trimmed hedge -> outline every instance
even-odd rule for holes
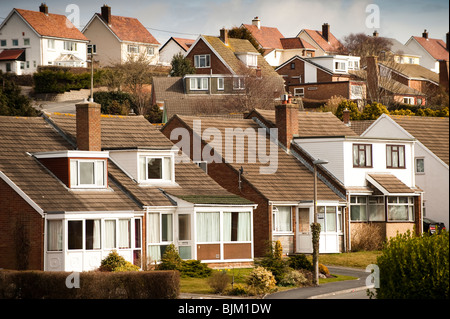
[[[408,231],[406,234],[399,234],[395,237],[390,239],[383,251],[382,255],[377,258],[377,264],[379,268],[380,282],[380,287],[376,289],[376,298],[381,299],[449,299],[449,235],[448,231],[443,231],[439,234],[435,235],[423,234],[417,237]]]
[[[180,279],[179,272],[175,271],[105,272],[83,272],[79,273],[61,272],[27,271],[14,271],[4,270],[0,272],[0,299],[176,299],[179,294],[179,283]],[[79,288],[67,288],[66,281],[70,284],[76,284],[77,281],[68,276],[79,275]]]

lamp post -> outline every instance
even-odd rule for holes
[[[319,271],[318,261],[319,253],[320,226],[318,222],[317,201],[317,165],[324,165],[329,163],[325,160],[318,159],[313,161],[314,173],[314,222],[312,225],[312,234],[313,256],[313,284],[317,286],[319,281],[318,279]]]
[[[93,66],[94,62],[93,58],[94,52],[94,45],[92,44],[88,44],[87,47],[88,54],[90,53],[91,70],[90,89],[90,97],[89,101],[91,102],[95,101],[93,99],[93,73],[94,68]]]

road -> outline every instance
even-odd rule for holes
[[[84,101],[82,100],[77,100],[75,101],[54,102],[50,101],[34,101],[34,107],[39,110],[42,111],[50,113],[56,113],[54,112],[63,113],[68,113],[75,114],[75,104],[82,102]]]

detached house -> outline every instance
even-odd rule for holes
[[[82,32],[90,41],[93,46],[93,50],[95,54],[95,60],[101,66],[109,66],[118,63],[122,63],[131,58],[142,56],[152,64],[157,64],[159,61],[159,55],[158,51],[159,43],[147,29],[135,18],[111,15],[111,7],[104,5],[101,8],[101,13],[96,13],[89,21],[83,29]]]
[[[442,60],[449,61],[449,35],[447,31],[446,38],[446,42],[440,39],[430,38],[427,30],[423,30],[422,37],[416,36],[411,36],[405,44],[406,47],[420,55],[421,54],[420,65],[434,72],[439,73],[439,61]]]
[[[49,13],[47,5],[41,4],[38,11],[34,11],[14,8],[5,19],[0,26],[0,69],[4,72],[11,72],[19,75],[24,74],[31,74],[37,71],[38,66],[46,66],[50,65],[74,67],[86,67],[87,44],[89,41],[64,15]]]
[[[77,116],[49,114],[44,117],[26,118],[0,117],[1,144],[0,151],[0,219],[2,227],[0,234],[0,267],[10,269],[37,269],[59,271],[85,271],[97,268],[110,251],[115,250],[127,260],[143,268],[159,261],[168,244],[174,243],[183,259],[198,259],[208,263],[249,262],[253,257],[252,221],[254,204],[225,190],[187,158],[183,159],[171,142],[141,116],[127,117],[100,116],[100,105],[93,103],[77,103]]]
[[[190,47],[196,40],[191,39],[179,38],[175,37],[171,37],[168,41],[159,48],[159,62],[169,65],[175,55],[180,53],[184,54],[188,51]]]
[[[259,48],[264,50],[263,56],[271,66],[279,66],[287,60],[296,55],[304,57],[314,57],[315,55],[316,48],[305,40],[298,37],[290,38],[285,38],[277,28],[262,26],[261,21],[257,16],[252,20],[252,24],[242,24],[241,27],[247,29],[259,45]]]
[[[303,29],[298,33],[297,37],[301,38],[309,43],[316,49],[315,56],[329,55],[340,54],[343,47],[339,40],[331,33],[331,26],[327,23],[323,23],[321,32],[320,30]]]

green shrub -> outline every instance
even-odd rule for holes
[[[37,72],[33,74],[34,91],[37,93],[63,93],[70,90],[86,89],[90,88],[91,78],[91,72],[73,73],[70,69],[64,68],[57,68],[55,69],[41,69]],[[94,84],[99,83],[99,71],[94,72]]]
[[[243,285],[239,284],[235,284],[232,289],[231,288],[228,292],[228,295],[232,295],[236,296],[247,295],[249,294],[248,289]]]
[[[158,270],[177,270],[181,271],[182,267],[182,260],[174,244],[172,243],[166,247],[165,251],[162,258],[161,257],[161,262],[157,267]]]
[[[101,264],[99,268],[100,271],[112,272],[133,271],[138,271],[139,267],[127,261],[114,250],[110,253],[109,253],[107,257],[101,261]]]
[[[311,263],[304,254],[299,254],[297,255],[293,255],[289,256],[288,264],[289,266],[290,267],[297,270],[302,269],[309,270],[307,271],[312,271],[313,269],[313,267]]]
[[[380,299],[449,299],[449,238],[448,231],[444,231],[438,235],[433,235],[423,234],[417,237],[409,231],[404,234],[399,234],[389,240],[382,251],[382,255],[377,258],[377,264],[379,268],[380,282],[380,287],[376,289],[376,296]]]
[[[289,269],[286,273],[282,280],[279,283],[280,286],[300,286],[305,285],[308,281],[307,279],[302,272],[293,269]]]
[[[208,267],[208,265],[200,262],[199,260],[187,260],[182,262],[181,270],[181,274],[184,278],[185,277],[205,278],[211,275],[212,271],[212,269]]]
[[[95,102],[101,104],[101,113],[104,114],[127,115],[129,113],[130,109],[134,107],[132,96],[128,93],[119,91],[97,91],[99,92],[94,92],[93,97]]]
[[[247,283],[251,291],[258,295],[268,293],[276,288],[276,282],[275,278],[270,270],[268,270],[263,267],[257,266],[259,267],[254,268],[247,278]]]
[[[350,120],[359,120],[361,116],[360,112],[356,103],[352,101],[347,100],[343,100],[343,101],[339,103],[336,110],[335,115],[337,117],[341,120],[343,120],[343,111],[346,109],[350,111]]]
[[[266,255],[259,261],[255,261],[255,265],[263,267],[270,271],[274,276],[277,283],[282,280],[287,268],[287,264],[282,258],[282,246],[279,240],[275,242],[269,242],[267,248]]]

